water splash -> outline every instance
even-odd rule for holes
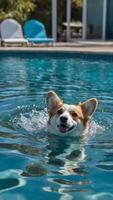
[[[17,108],[20,110],[20,114],[14,118],[13,123],[16,123],[16,125],[20,130],[20,128],[23,129],[28,132],[40,132],[42,130],[47,131],[47,123],[48,117],[47,110],[46,108],[41,110],[37,110],[37,108],[33,106],[33,108],[32,109],[28,109],[28,106],[22,107],[24,106]],[[101,132],[105,131],[105,127],[99,123],[98,123],[93,120],[90,123],[89,131],[89,135],[92,136],[94,136],[97,132],[99,133],[103,133]]]
[[[48,118],[46,109],[41,110],[37,111],[36,109],[32,109],[31,111],[29,110],[26,112],[20,112],[20,114],[14,118],[13,123],[16,123],[16,127],[20,129],[20,128],[23,129],[28,132],[34,132],[32,133],[39,131],[43,130],[42,129],[46,131],[47,118]]]
[[[90,122],[89,131],[89,135],[92,136],[96,135],[98,133],[96,132],[101,133],[105,131],[105,127],[99,122],[98,123],[93,120]]]

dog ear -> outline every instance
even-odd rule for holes
[[[52,111],[58,107],[63,105],[62,101],[55,92],[51,91],[49,92],[48,93],[46,99],[46,101],[48,113],[52,113],[50,112]]]
[[[80,104],[80,105],[82,109],[83,114],[86,119],[89,119],[92,115],[95,110],[96,110],[98,103],[97,99],[93,98],[88,100],[87,101]]]

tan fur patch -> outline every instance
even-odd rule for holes
[[[77,105],[79,106],[76,106],[75,111],[77,113],[78,117],[80,120],[80,122],[81,120],[83,124],[86,128],[88,119],[85,118],[81,105]]]
[[[59,103],[56,108],[49,112],[48,111],[49,117],[48,123],[50,123],[51,118],[55,115],[56,115],[57,111],[61,108],[63,107],[64,109],[63,104],[62,102],[61,104]]]

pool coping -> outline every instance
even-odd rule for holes
[[[79,43],[56,43],[52,46],[42,46],[24,47],[18,47],[14,46],[10,47],[0,47],[0,53],[3,52],[5,53],[10,52],[14,53],[19,52],[34,52],[47,53],[45,52],[51,53],[55,53],[59,52],[64,53],[78,53],[87,54],[85,53],[92,54],[102,54],[113,55],[113,42],[111,43]]]

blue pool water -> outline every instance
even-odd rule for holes
[[[71,54],[65,53],[61,54],[33,53],[6,53],[1,53],[0,56],[0,164],[0,200],[32,200],[43,200],[47,199],[56,200],[69,200],[73,199],[86,200],[109,200],[113,199],[113,116],[113,56]],[[46,93],[50,90],[55,90],[65,102],[75,104],[81,101],[85,101],[89,98],[96,97],[99,102],[98,108],[92,119],[88,139],[85,145],[78,136],[78,138],[65,137],[65,138],[51,135],[47,133],[46,128],[47,116],[45,102]],[[82,149],[77,148],[81,143]],[[84,153],[84,158],[81,157]]]

